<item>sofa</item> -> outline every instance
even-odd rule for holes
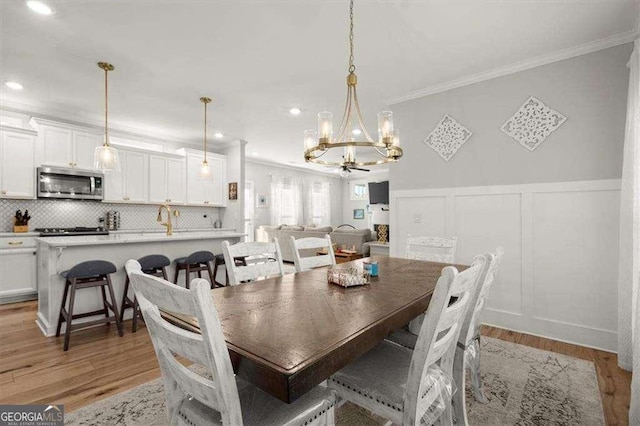
[[[350,249],[354,248],[357,252],[362,254],[365,249],[364,244],[374,239],[373,232],[369,229],[361,229],[341,228],[304,226],[300,226],[280,225],[282,226],[260,226],[256,231],[256,241],[260,241],[267,242],[277,238],[281,249],[283,260],[289,262],[293,262],[293,249],[290,239],[291,235],[295,239],[311,237],[316,237],[323,238],[326,234],[330,235],[332,242],[340,248]],[[303,256],[315,255],[313,253],[303,253]]]

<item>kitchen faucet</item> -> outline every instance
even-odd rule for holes
[[[157,221],[162,225],[166,227],[167,228],[166,235],[171,237],[172,233],[172,218],[171,220],[172,211],[169,205],[165,204],[163,204],[159,206]],[[163,208],[167,210],[167,221],[166,223],[162,223],[162,210]]]

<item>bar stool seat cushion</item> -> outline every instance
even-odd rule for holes
[[[190,265],[195,264],[206,263],[210,261],[214,260],[215,257],[213,253],[208,251],[199,251],[193,253],[186,257],[180,257],[175,260],[177,264],[181,265],[188,264]]]
[[[137,260],[141,266],[142,271],[152,270],[162,268],[170,265],[170,260],[167,256],[156,254],[145,256]]]
[[[115,273],[117,269],[113,263],[101,260],[93,260],[80,263],[76,265],[69,270],[64,271],[60,274],[63,278],[70,279],[76,278],[77,279],[88,278]]]

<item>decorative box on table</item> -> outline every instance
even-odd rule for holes
[[[336,268],[327,270],[327,278],[328,282],[344,287],[348,287],[364,285],[370,283],[370,274],[366,271],[355,268]]]

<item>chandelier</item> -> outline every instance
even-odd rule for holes
[[[98,67],[104,70],[105,104],[104,112],[105,110],[104,140],[103,145],[96,147],[94,153],[94,166],[95,168],[104,172],[120,172],[120,164],[117,150],[109,144],[108,121],[108,72],[114,70],[114,66],[108,63],[103,62],[99,62]]]
[[[345,172],[352,169],[361,170],[357,167],[395,162],[402,157],[403,151],[399,144],[399,135],[393,124],[393,115],[391,111],[383,111],[378,114],[378,140],[374,141],[363,122],[356,90],[357,80],[354,63],[353,0],[350,0],[350,22],[349,37],[350,51],[347,81],[347,98],[344,113],[335,139],[333,131],[333,113],[325,111],[318,113],[318,130],[305,130],[304,135],[304,154],[306,162],[330,166],[340,166]],[[343,148],[342,159],[321,158],[331,150]],[[364,152],[363,158],[356,158]]]

